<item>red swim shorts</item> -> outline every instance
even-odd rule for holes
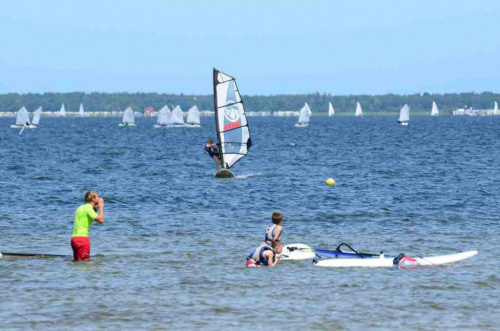
[[[72,237],[71,240],[71,246],[73,250],[73,256],[75,261],[83,260],[87,260],[90,259],[90,241],[89,237]]]

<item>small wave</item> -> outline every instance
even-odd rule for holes
[[[31,179],[34,180],[54,180],[55,178],[53,176],[49,175],[40,175],[36,176],[32,176]]]
[[[7,169],[8,170],[14,171],[19,170],[23,170],[25,169],[23,165],[14,165],[12,166],[8,166]]]

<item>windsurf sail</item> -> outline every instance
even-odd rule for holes
[[[335,111],[331,103],[332,102],[329,102],[329,106],[328,115],[331,116],[335,115]]]
[[[357,102],[355,116],[358,117],[362,117],[363,115],[362,108],[359,102]]]
[[[184,125],[183,113],[182,109],[178,104],[173,110],[172,112],[173,124],[176,125]]]
[[[64,105],[63,103],[58,114],[58,116],[65,116],[65,114],[66,110]]]
[[[213,75],[214,97],[214,106],[218,141],[220,144],[220,154],[222,167],[228,169],[232,166],[247,154],[252,145],[249,127],[245,110],[236,82],[236,79],[213,68]]]
[[[166,104],[165,106],[160,109],[158,113],[158,117],[157,122],[158,125],[166,126],[167,125],[172,124],[172,114],[170,110]]]
[[[134,113],[132,108],[130,107],[128,107],[124,112],[122,122],[124,124],[134,124],[135,122]]]
[[[39,124],[40,119],[42,112],[42,107],[40,107],[34,111],[33,116],[32,124],[37,125]]]
[[[438,116],[439,114],[439,110],[436,103],[433,101],[432,105],[431,116]]]
[[[30,122],[29,113],[25,107],[24,106],[17,112],[16,119],[16,125],[20,126],[29,125],[30,125]]]
[[[299,113],[298,123],[305,124],[305,123],[309,123],[310,119],[310,117],[312,114],[312,112],[309,107],[307,103],[305,103],[305,104],[301,109]]]
[[[400,123],[408,123],[409,121],[409,115],[410,107],[406,104],[400,109],[400,113],[398,121]]]
[[[494,110],[493,114],[496,115],[500,115],[500,112],[498,108],[498,104],[495,100],[494,105]]]
[[[85,113],[84,108],[82,103],[81,102],[79,109],[79,116],[81,117],[85,117]]]
[[[187,124],[200,124],[200,113],[196,105],[195,105],[189,109],[188,113],[187,120],[186,119]]]

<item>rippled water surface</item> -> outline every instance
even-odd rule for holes
[[[70,258],[0,260],[1,328],[18,328],[149,329],[312,329],[412,328],[417,329],[500,328],[500,285],[498,247],[500,240],[500,117],[473,118],[442,116],[437,118],[414,116],[409,127],[397,126],[395,117],[312,117],[310,129],[294,129],[295,118],[249,118],[254,145],[251,153],[233,168],[238,177],[232,180],[214,180],[214,163],[202,150],[207,135],[214,135],[213,118],[202,118],[203,129],[153,130],[154,119],[140,118],[136,128],[117,128],[118,118],[42,118],[40,126],[21,135],[9,128],[13,118],[0,118],[0,251],[71,254],[70,239],[75,208],[82,204],[85,190],[96,189],[105,198],[106,222],[91,229],[93,263],[73,263]],[[315,267],[310,261],[284,261],[275,268],[245,269],[245,256],[262,241],[266,224],[273,210],[285,212],[283,242],[304,243],[316,248],[335,248],[339,242],[347,242],[360,250],[415,254],[449,253],[477,249],[479,255],[451,266],[399,271],[391,269],[340,269]],[[335,178],[338,185],[329,188],[323,184],[327,177]]]

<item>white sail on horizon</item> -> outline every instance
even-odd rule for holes
[[[409,121],[409,115],[410,107],[406,104],[400,109],[400,113],[398,121],[400,123],[408,123]]]
[[[16,117],[16,125],[19,126],[29,125],[31,124],[30,122],[29,113],[25,107],[24,106],[17,112]]]
[[[84,108],[82,103],[81,102],[79,109],[79,116],[81,117],[85,117],[86,114],[85,113]]]
[[[220,152],[222,167],[228,169],[236,163],[247,154],[252,144],[250,136],[250,132],[247,120],[246,113],[235,78],[218,71],[214,67],[213,74],[213,80],[215,96],[214,99],[214,108],[215,112],[217,136],[220,144]]]
[[[42,107],[38,107],[33,113],[33,117],[32,124],[34,125],[38,125],[41,117],[42,111]]]
[[[135,122],[134,113],[132,108],[130,107],[129,107],[124,111],[122,121],[123,124],[134,124]]]
[[[493,114],[496,115],[500,115],[499,109],[498,108],[498,104],[496,100],[494,103],[494,110]]]
[[[172,112],[173,124],[176,125],[184,125],[183,113],[182,108],[178,105],[177,105]]]
[[[329,108],[328,115],[331,116],[335,115],[335,111],[330,101],[329,103]]]
[[[171,125],[173,122],[172,118],[172,114],[170,110],[167,105],[165,105],[159,110],[158,115],[157,124],[162,126]]]
[[[361,106],[359,102],[357,102],[355,115],[356,117],[360,117],[364,115],[363,114]]]
[[[65,116],[66,111],[64,103],[63,103],[58,114],[58,116]]]
[[[307,101],[304,106],[301,109],[299,113],[298,123],[304,124],[309,123],[310,119],[310,117],[312,114],[312,112],[309,107],[307,103]]]
[[[193,105],[188,111],[188,115],[186,121],[187,124],[200,124],[200,113],[196,105]]]
[[[439,114],[439,110],[436,103],[433,101],[432,105],[431,116],[438,116]]]

